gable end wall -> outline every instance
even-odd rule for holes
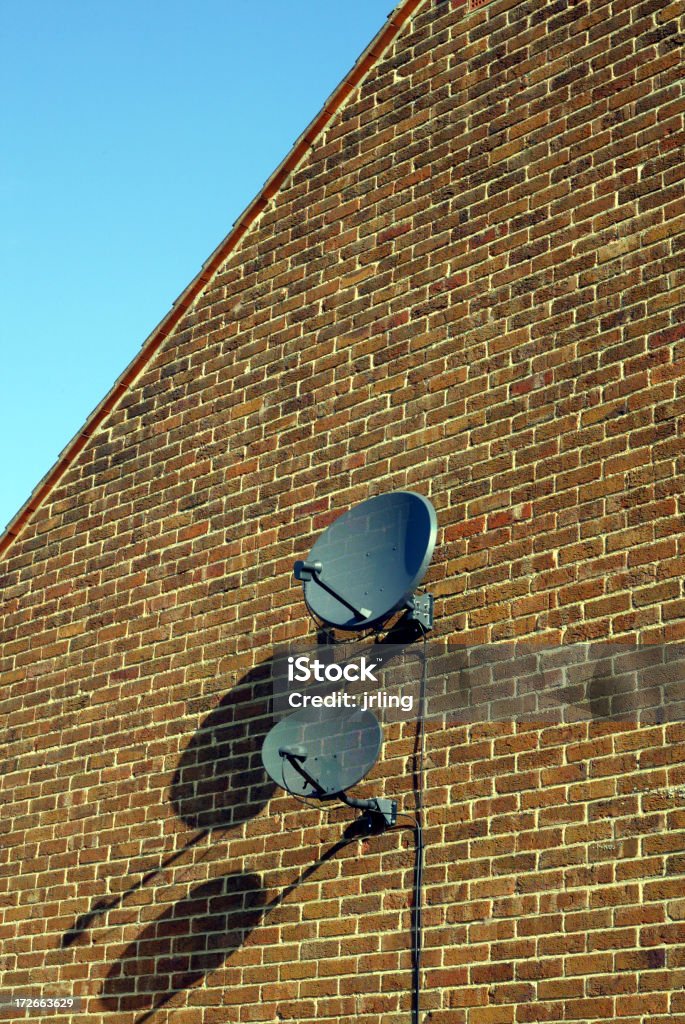
[[[424,0],[111,411],[5,552],[0,568],[3,739],[0,869],[0,990],[82,995],[89,1023],[172,1018],[182,1024],[265,1021],[409,1024],[412,835],[403,830],[334,850],[350,812],[302,808],[263,778],[258,747],[268,723],[268,668],[276,646],[313,635],[291,565],[340,512],[375,493],[411,488],[432,498],[441,529],[426,583],[436,598],[436,637],[470,645],[523,638],[546,643],[682,641],[685,631],[682,425],[684,411],[682,3],[493,1],[481,9]],[[677,721],[638,729],[626,723],[525,728],[512,722],[468,726],[446,722],[427,733],[424,998],[431,1024],[516,1024],[533,1020],[684,1022],[685,727]],[[395,796],[410,814],[413,726],[388,728],[382,756],[358,794]]]

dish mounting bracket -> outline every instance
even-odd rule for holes
[[[414,595],[407,601],[408,613],[408,621],[415,621],[426,632],[433,630],[434,620],[434,599],[432,594],[426,593]]]

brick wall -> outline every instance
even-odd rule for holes
[[[236,1021],[408,1023],[412,839],[405,831],[337,848],[349,811],[304,809],[263,779],[258,742],[268,724],[268,667],[275,645],[312,635],[291,565],[329,521],[353,503],[384,490],[408,487],[432,497],[442,529],[428,580],[436,597],[437,636],[467,643],[526,637],[563,643],[608,638],[648,643],[685,637],[682,425],[685,409],[683,131],[680,3],[496,1],[470,14],[461,4],[423,1],[137,378],[132,382],[6,551],[2,562],[2,708],[4,715],[0,876],[2,990],[83,995],[82,1021],[174,1020],[184,1024]],[[685,727],[680,724],[522,727],[511,722],[467,727],[447,722],[427,734],[425,997],[431,1024],[502,1024],[547,1020],[685,1022]],[[393,726],[369,783],[411,808],[412,727]]]

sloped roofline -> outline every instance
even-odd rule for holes
[[[2,557],[33,515],[39,508],[121,398],[133,384],[231,253],[237,247],[290,175],[298,166],[318,137],[328,126],[334,116],[396,38],[404,25],[424,0],[400,0],[380,30],[307,127],[252,201],[235,222],[231,230],[205,262],[197,275],[175,301],[170,310],[143,343],[140,350],[116,381],[110,390],[89,416],[84,425],[63,450],[52,467],[42,479],[0,536],[0,557]]]

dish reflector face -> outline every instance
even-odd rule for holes
[[[298,796],[313,799],[329,799],[357,784],[375,763],[379,755],[382,737],[380,724],[374,714],[368,710],[341,711],[337,708],[317,708],[306,706],[276,724],[267,735],[262,748],[262,760],[267,773],[277,785]],[[291,751],[290,758],[279,751]]]
[[[431,502],[420,494],[407,491],[398,491],[368,499],[340,516],[317,540],[309,556],[309,563],[320,563],[322,569],[303,581],[305,601],[313,614],[331,626],[347,630],[363,630],[381,623],[404,605],[424,576],[431,559],[437,537],[437,518]]]

